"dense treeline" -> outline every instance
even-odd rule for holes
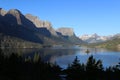
[[[104,48],[111,50],[116,50],[120,51],[120,38],[114,38],[116,39],[109,40],[105,42],[97,43],[86,44],[85,46],[93,47]]]
[[[116,50],[120,50],[120,38],[115,38],[115,39],[107,41],[101,44],[96,45],[99,47],[110,49]]]
[[[3,48],[41,48],[41,44],[29,41],[24,40],[19,38],[7,35],[0,33],[0,47]]]
[[[60,79],[58,75],[60,71],[61,67],[60,69],[59,66],[53,64],[47,63],[42,62],[39,56],[40,55],[35,54],[34,58],[32,59],[29,57],[25,59],[20,56],[19,56],[15,54],[10,55],[9,57],[5,56],[4,56],[2,51],[0,51],[0,80],[60,80]]]
[[[92,57],[94,56],[90,56],[88,59],[87,63],[85,64],[81,64],[78,59],[77,56],[71,65],[68,65],[68,67],[65,71],[65,72],[67,75],[67,80],[120,80],[120,75],[119,77],[120,73],[120,66],[119,64],[113,67],[111,67],[104,69],[102,63],[102,61],[100,60],[96,60]]]
[[[35,54],[33,59],[32,59],[29,57],[24,58],[21,56],[16,55],[18,54],[14,54],[14,53],[9,56],[4,56],[4,53],[1,49],[0,51],[0,80],[120,80],[120,75],[119,77],[120,71],[120,64],[118,63],[119,64],[113,67],[106,68],[104,68],[101,60],[97,60],[92,56],[89,57],[86,64],[84,64],[80,63],[80,62],[77,57],[76,57],[72,63],[68,65],[67,69],[62,70],[59,66],[55,64],[47,63],[43,62],[40,57],[39,54]]]

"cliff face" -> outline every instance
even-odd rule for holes
[[[65,28],[60,28],[56,30],[59,36],[60,36],[66,39],[72,43],[79,44],[83,42],[83,41],[78,38],[75,34],[72,28],[67,28],[63,27]]]
[[[25,17],[34,23],[36,26],[36,27],[40,28],[38,27],[43,27],[43,21],[41,20],[36,16],[34,16],[30,14],[26,14]]]
[[[60,28],[56,30],[58,33],[61,33],[61,35],[66,36],[75,36],[74,32],[72,28]]]
[[[34,16],[30,14],[26,14],[25,17],[34,23],[34,25],[38,28],[46,28],[52,35],[57,36],[57,35],[56,31],[52,28],[52,24],[50,22],[41,20],[36,16]]]
[[[0,9],[0,15],[3,16],[8,12],[6,11],[1,8]]]
[[[4,17],[6,20],[4,21],[8,22],[8,24],[12,25],[10,26],[15,26],[19,25],[26,28],[31,30],[35,30],[36,28],[36,26],[32,23],[34,22],[32,22],[25,17],[19,10],[15,9],[12,9],[8,11],[4,16]]]
[[[14,22],[17,21],[17,24],[20,25],[22,24],[21,18],[21,14],[22,15],[20,11],[16,9],[12,9],[8,11],[6,15],[7,16],[10,18],[12,18],[12,16],[15,17],[14,20]],[[15,19],[16,19],[16,20],[15,21]]]

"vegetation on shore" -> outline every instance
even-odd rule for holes
[[[119,38],[115,38],[115,39],[104,42],[98,43],[92,43],[86,44],[88,43],[81,45],[84,46],[85,46],[93,48],[103,48],[111,50],[115,50],[120,51],[120,39]]]
[[[100,43],[96,46],[98,47],[105,48],[113,50],[120,50],[120,39],[119,38],[115,38],[115,39],[102,43]]]
[[[66,79],[69,80],[119,80],[120,78],[119,73],[120,75],[120,64],[117,65],[113,67],[104,68],[101,60],[99,60],[93,59],[95,58],[91,55],[88,59],[86,64],[84,64],[80,63],[80,62],[77,57],[75,58],[72,64],[68,65],[68,67],[65,71],[65,72],[67,75]]]
[[[45,63],[43,62],[38,54],[35,54],[33,59],[29,58],[31,57],[23,58],[22,56],[18,56],[18,55],[13,53],[8,57],[9,56],[4,56],[4,51],[3,53],[0,49],[0,80],[60,80],[60,79],[58,75],[61,68],[58,66],[53,64],[47,63]]]
[[[1,33],[0,34],[0,47],[3,48],[41,48],[42,47],[40,43],[36,43],[28,41],[26,41],[16,37],[12,37],[7,35],[5,35]]]

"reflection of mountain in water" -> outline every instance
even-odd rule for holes
[[[35,53],[37,53],[41,56],[42,60],[44,60],[46,62],[50,62],[54,63],[58,56],[59,57],[67,55],[71,55],[77,53],[75,52],[79,50],[78,49],[74,49],[70,48],[69,49],[65,48],[58,49],[54,48],[49,48],[35,49],[27,49],[18,48],[14,49],[6,49],[2,51],[4,51],[6,55],[13,53],[16,53],[20,55],[23,55],[23,57],[31,56],[29,57],[33,58]]]
[[[87,60],[89,56],[93,55],[96,59],[97,60],[99,59],[103,61],[103,65],[106,67],[108,66],[112,66],[119,62],[120,54],[120,52],[113,51],[109,51],[104,49],[97,48],[93,48],[79,47],[60,47],[62,48],[58,47],[60,48],[56,47],[52,47],[54,48],[50,48],[34,49],[22,49],[18,48],[14,49],[5,49],[4,51],[6,54],[7,55],[11,53],[18,53],[19,55],[23,55],[23,57],[28,57],[29,55],[32,59],[34,57],[35,53],[38,53],[41,57],[43,61],[47,62],[56,63],[62,67],[63,68],[65,68],[68,64],[72,63],[72,62],[77,55],[81,63],[86,63]],[[85,52],[88,48],[90,52],[89,54],[85,53]]]
[[[19,48],[13,49],[10,48],[2,50],[4,51],[6,55],[13,53],[17,53],[17,54],[25,56],[23,57],[31,56],[29,57],[33,58],[35,53],[38,53],[44,61],[55,62],[58,57],[66,56],[69,55],[80,54],[87,55],[85,52],[87,48],[90,52],[89,54],[92,55],[90,54],[94,54],[98,52],[105,52],[105,50],[103,49],[92,48],[78,47],[74,46],[76,47],[72,47],[68,46],[70,47],[57,47],[49,48],[35,49],[32,48],[28,49]]]

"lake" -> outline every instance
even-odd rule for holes
[[[120,52],[118,51],[112,51],[104,49],[96,48],[90,48],[75,46],[69,47],[70,46],[66,47],[53,47],[49,48],[37,49],[11,49],[5,50],[6,52],[6,54],[14,52],[21,54],[25,57],[27,56],[31,56],[32,59],[34,55],[34,53],[36,53],[40,54],[40,57],[41,55],[43,61],[47,62],[56,63],[60,66],[65,69],[68,65],[69,64],[71,64],[75,58],[77,56],[80,61],[80,63],[86,63],[89,56],[93,55],[93,56],[96,60],[100,60],[98,59],[102,60],[104,68],[105,67],[114,66],[118,64],[120,61]],[[86,52],[87,49],[91,52],[87,54]]]

